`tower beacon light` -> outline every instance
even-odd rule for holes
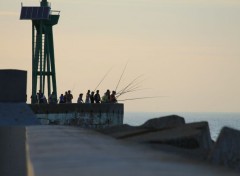
[[[31,103],[33,104],[37,103],[37,90],[41,91],[45,95],[50,95],[52,92],[56,98],[57,96],[57,88],[56,81],[55,62],[54,50],[53,33],[53,26],[57,24],[60,16],[60,11],[55,11],[51,10],[51,7],[47,0],[43,0],[40,2],[40,6],[24,6],[22,5],[21,9],[20,20],[32,20],[32,88]],[[47,90],[46,92],[45,87]]]

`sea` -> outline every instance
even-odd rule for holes
[[[134,126],[137,126],[142,124],[148,120],[152,118],[161,117],[171,115],[177,115],[182,117],[185,119],[186,123],[204,121],[208,121],[209,125],[211,136],[213,140],[216,140],[221,130],[224,126],[230,127],[235,129],[240,130],[240,112],[233,113],[229,112],[209,112],[173,112],[175,113],[169,112],[125,112],[124,117],[124,123],[127,124]]]

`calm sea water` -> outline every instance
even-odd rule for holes
[[[216,140],[218,135],[219,135],[221,128],[225,126],[232,127],[232,128],[240,130],[240,113],[199,113],[193,112],[195,113],[189,112],[177,112],[172,113],[166,112],[125,112],[124,117],[124,123],[135,126],[143,124],[143,123],[149,119],[157,117],[160,117],[168,115],[174,115],[172,114],[178,115],[185,118],[186,123],[193,122],[204,121],[208,121],[212,138],[212,139]]]

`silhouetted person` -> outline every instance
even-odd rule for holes
[[[70,90],[68,90],[68,92],[66,96],[66,103],[72,103],[73,95],[72,95]]]
[[[100,103],[101,99],[99,92],[99,90],[97,90],[95,96],[94,94],[94,99],[96,103]]]
[[[93,105],[94,102],[94,92],[92,91],[90,96],[90,100]]]
[[[61,96],[59,98],[59,102],[60,104],[65,103],[64,99],[64,95],[62,93]]]
[[[101,100],[101,103],[108,103],[109,102],[108,99],[107,92],[105,92]]]
[[[112,94],[110,96],[110,103],[117,103],[117,100],[115,94],[116,96],[116,92],[114,91],[112,91]]]
[[[43,98],[44,95],[43,94],[41,91],[42,90],[39,90],[38,95],[38,100],[39,102],[37,103],[41,104],[44,103]]]
[[[104,93],[104,97],[103,95],[101,102],[104,103],[110,103],[110,90],[109,89]]]
[[[110,91],[109,89],[106,91],[107,99],[108,104],[110,101]]]
[[[42,97],[42,102],[43,104],[47,104],[47,100],[44,94]]]
[[[77,102],[78,103],[83,103],[83,98],[82,100],[83,94],[82,93],[80,94],[79,95]]]
[[[57,102],[57,98],[54,91],[53,91],[51,95],[50,93],[49,100],[49,104],[56,104]]]
[[[86,96],[85,103],[90,103],[90,90],[88,90]]]
[[[67,92],[66,90],[64,97],[64,103],[68,102],[67,101]]]

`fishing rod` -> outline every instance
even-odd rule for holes
[[[119,80],[115,89],[115,92],[117,92],[117,89],[119,85],[123,75],[127,67],[128,63],[129,62],[127,62],[121,75]]]
[[[141,87],[141,83],[144,81],[139,81],[141,82],[138,82],[134,84],[131,85],[131,87],[130,85],[128,89],[124,89],[120,94],[124,93],[122,92],[131,91],[137,89]]]
[[[141,87],[140,83],[144,81],[139,81],[141,82],[136,83],[133,85],[129,86],[129,87],[127,90],[126,88],[124,89],[119,93],[118,93],[117,97],[119,97],[124,94],[133,92],[143,90],[147,89],[146,88],[144,89],[140,89]]]
[[[76,84],[76,82],[72,87],[73,88],[69,90],[71,91],[72,93],[75,88]]]
[[[156,96],[152,97],[140,97],[127,99],[119,100],[117,101],[127,101],[132,100],[145,99],[150,99],[164,97],[168,97],[166,96]]]
[[[94,90],[95,93],[96,90],[106,77],[110,72],[112,69],[113,68],[110,68],[107,73],[106,73],[102,79],[99,83]]]
[[[127,92],[132,91],[141,87],[140,85],[135,85],[131,87],[128,88],[130,89],[125,89],[120,92],[119,92],[115,95],[119,96]]]
[[[117,98],[124,94],[129,93],[135,92],[138,91],[147,90],[149,88],[144,88],[146,89],[137,89],[131,90],[124,92],[121,94],[115,97],[117,97]]]
[[[121,94],[122,92],[126,91],[126,89],[133,85],[139,78],[143,76],[144,75],[140,75],[137,77],[128,84],[127,86],[117,93],[117,94]],[[137,84],[138,86],[139,83],[134,84],[136,85]]]
[[[141,86],[135,86],[135,87],[127,89],[127,90],[120,92],[122,93],[117,94],[117,98],[118,97],[126,93],[133,92],[139,89]]]

